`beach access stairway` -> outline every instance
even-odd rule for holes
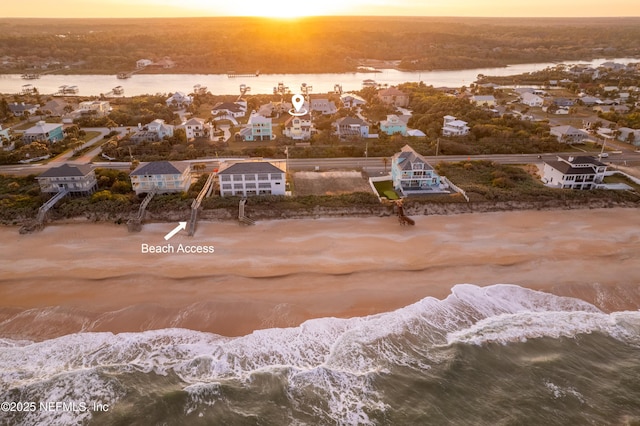
[[[255,220],[252,219],[245,215],[245,205],[247,200],[246,198],[242,198],[239,203],[239,212],[238,219],[241,224],[251,225],[255,225]]]
[[[136,216],[128,220],[127,224],[129,232],[140,232],[142,228],[142,221],[147,207],[152,198],[157,194],[157,189],[155,186],[146,196],[141,204],[138,212]]]
[[[64,188],[58,192],[51,198],[47,201],[39,208],[35,223],[26,224],[21,227],[19,231],[21,233],[29,233],[40,230],[44,227],[44,224],[46,217],[47,212],[59,201],[66,196],[69,192],[68,188]]]
[[[191,209],[191,215],[189,223],[188,232],[188,236],[193,236],[195,232],[197,222],[198,212],[202,201],[205,197],[209,197],[213,189],[213,184],[215,179],[216,173],[212,172],[209,176],[202,189],[195,200],[192,202]]]
[[[405,225],[411,225],[411,226],[415,225],[415,221],[409,217],[404,214],[404,210],[402,204],[403,203],[397,203],[397,212],[399,223],[404,226]]]

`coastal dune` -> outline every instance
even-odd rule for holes
[[[361,316],[391,311],[427,297],[446,298],[455,284],[466,283],[481,285],[509,283],[564,296],[578,297],[606,311],[640,308],[640,217],[636,209],[608,209],[559,211],[528,211],[415,217],[415,227],[401,227],[393,217],[263,221],[249,228],[232,222],[200,222],[194,238],[181,232],[167,242],[162,238],[178,224],[172,223],[145,224],[141,233],[128,233],[126,227],[113,224],[76,223],[50,224],[42,232],[20,236],[16,227],[0,228],[0,271],[0,338],[40,340],[82,331],[132,332],[173,327],[187,328],[231,336],[243,335],[262,328],[296,326],[310,318]],[[179,246],[214,247],[213,253],[179,253]],[[173,247],[174,253],[145,253],[144,247]]]

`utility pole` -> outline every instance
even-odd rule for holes
[[[438,156],[439,146],[439,138],[437,138],[436,147],[435,155],[436,157]]]

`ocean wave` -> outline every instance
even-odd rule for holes
[[[292,404],[310,393],[325,402],[315,407],[313,414],[340,424],[374,424],[370,414],[383,412],[388,408],[372,385],[372,379],[398,365],[424,370],[441,361],[443,347],[454,344],[510,343],[540,337],[572,337],[580,333],[603,332],[615,338],[637,343],[640,320],[638,312],[606,314],[586,302],[509,285],[497,285],[486,287],[464,284],[455,286],[447,299],[426,298],[416,303],[389,313],[348,319],[324,318],[306,321],[298,327],[260,330],[243,337],[228,338],[213,334],[182,329],[167,329],[133,333],[79,333],[41,342],[0,340],[0,390],[0,398],[31,397],[41,400],[74,399],[80,394],[113,405],[126,394],[126,386],[116,373],[132,372],[165,376],[175,374],[190,397],[184,413],[191,413],[201,404],[214,405],[219,394],[218,385],[226,381],[247,385],[260,374],[281,374]],[[67,424],[68,416],[47,413],[46,420],[37,413],[24,418],[24,423]]]

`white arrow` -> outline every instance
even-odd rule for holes
[[[168,241],[171,238],[181,230],[187,229],[186,228],[187,222],[179,222],[179,225],[167,234],[164,237],[164,239]]]

